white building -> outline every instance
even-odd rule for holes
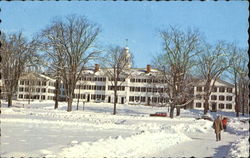
[[[131,62],[127,66],[127,70],[130,75],[128,77],[120,78],[118,92],[118,98],[117,103],[124,104],[130,104],[155,105],[159,106],[168,103],[168,97],[166,93],[166,80],[158,78],[160,73],[157,69],[152,69],[150,65],[148,65],[144,68],[131,68]],[[74,97],[74,101],[87,102],[99,102],[114,103],[114,93],[111,79],[107,75],[107,68],[100,68],[99,64],[96,64],[94,68],[84,70],[83,74],[80,80],[77,82]],[[55,84],[56,80],[42,74],[29,73],[22,75],[18,83],[18,88],[16,96],[18,100],[53,100],[55,95]],[[215,81],[215,87],[209,98],[209,109],[214,111],[218,110],[229,111],[235,111],[235,103],[234,86],[231,84],[221,80]],[[199,82],[197,86],[194,87],[194,96],[196,96],[193,102],[193,108],[198,109],[204,109],[204,100],[203,96],[204,86],[204,82]],[[60,87],[60,99],[66,101],[62,84]],[[129,59],[130,57],[129,48],[125,47],[124,52]]]
[[[23,75],[20,78],[18,82],[18,86],[16,96],[17,96],[17,100],[41,100],[39,101],[46,100],[52,100],[54,99],[55,91],[55,82],[56,80],[49,77],[41,74],[31,73],[27,73]]]
[[[151,69],[151,65],[147,65],[147,68],[133,68],[129,69],[130,76],[127,78],[121,78],[119,83],[117,83],[122,85],[118,89],[118,98],[117,102],[123,104],[133,104],[156,105],[160,105],[167,102],[167,96],[164,92],[164,86],[162,83],[165,81],[155,78],[159,72],[155,69]],[[109,78],[105,75],[106,69],[101,69],[97,63],[94,69],[85,70],[83,77],[77,84],[75,91],[75,100],[79,99],[80,101],[93,102],[105,102],[110,103],[114,102],[114,94],[112,83]]]
[[[215,82],[214,88],[212,91],[210,96],[209,97],[209,109],[213,111],[218,111],[216,110],[225,111],[235,111],[235,92],[234,85],[220,79]],[[204,109],[204,98],[203,96],[204,92],[204,88],[205,82],[201,82],[196,86],[194,88],[194,95],[196,99],[194,101],[194,106],[192,106],[196,109]],[[212,87],[212,82],[211,85]]]

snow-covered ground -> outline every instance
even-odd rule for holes
[[[102,157],[188,157],[192,156],[197,157],[249,157],[249,145],[248,141],[249,135],[249,122],[241,121],[249,118],[249,116],[235,118],[235,113],[209,113],[214,119],[217,114],[229,117],[230,121],[226,131],[222,133],[222,141],[216,142],[214,132],[212,128],[212,122],[205,120],[194,119],[202,115],[202,111],[196,110],[182,110],[180,116],[173,119],[160,117],[150,117],[149,114],[156,112],[167,112],[167,107],[154,107],[135,105],[134,106],[122,105],[117,105],[117,115],[112,115],[113,108],[112,104],[102,103],[96,103],[86,104],[83,112],[83,106],[80,102],[79,110],[77,111],[74,103],[73,112],[66,112],[66,103],[60,103],[57,110],[53,109],[54,102],[31,102],[31,106],[24,102],[14,102],[14,107],[7,109],[5,101],[2,105],[1,110],[1,143],[0,147],[2,157]]]

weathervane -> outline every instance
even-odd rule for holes
[[[125,39],[126,43],[125,44],[127,48],[128,46],[128,39]]]

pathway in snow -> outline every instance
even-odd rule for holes
[[[191,134],[187,135],[192,139],[192,141],[188,141],[177,145],[172,146],[168,148],[163,152],[159,153],[155,153],[149,156],[150,157],[184,157],[182,156],[189,157],[193,157],[191,156],[198,157],[212,157],[216,158],[227,157],[231,144],[240,137],[234,134],[231,134],[227,132],[222,132],[222,140],[216,143],[215,134],[212,129],[208,131],[210,132],[206,133],[199,133]]]

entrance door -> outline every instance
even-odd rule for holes
[[[108,99],[108,103],[112,102],[111,101],[111,97],[109,95]]]
[[[217,111],[217,108],[216,103],[212,103],[212,111],[215,112]]]
[[[90,94],[88,94],[87,101],[88,103],[90,100]]]
[[[124,97],[121,97],[121,104],[124,104]]]

